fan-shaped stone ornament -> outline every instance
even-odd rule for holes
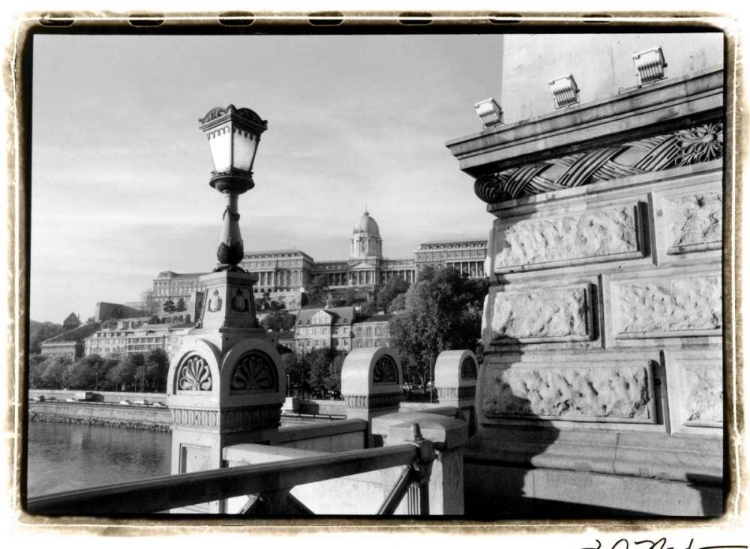
[[[212,378],[209,366],[205,359],[197,355],[190,355],[184,359],[178,368],[176,376],[177,391],[211,391],[212,387]]]

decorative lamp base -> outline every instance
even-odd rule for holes
[[[223,242],[219,244],[217,251],[217,259],[222,265],[235,266],[242,261],[244,254],[243,242],[238,240],[234,242],[229,246]]]
[[[218,173],[214,172],[210,181],[210,186],[223,193],[227,193],[237,195],[242,194],[250,189],[254,188],[254,182],[252,177],[252,173],[242,172],[237,173],[231,172],[224,172]]]

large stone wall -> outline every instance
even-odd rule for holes
[[[600,421],[608,426],[639,424],[650,432],[668,434],[688,427],[704,435],[721,435],[721,372],[716,357],[721,355],[722,314],[721,233],[721,170],[717,162],[591,185],[586,188],[497,204],[490,266],[492,283],[485,308],[483,336],[486,365],[480,376],[480,393],[477,403],[480,424],[495,427],[505,421],[551,421],[556,428],[581,428]],[[711,368],[684,357],[696,350],[706,352]]]
[[[687,34],[514,36],[506,39],[502,104],[506,122],[446,142],[463,172],[473,177],[474,192],[494,217],[485,265],[490,283],[482,323],[484,362],[478,377],[476,405],[478,431],[466,454],[468,489],[489,497],[474,508],[484,515],[516,514],[532,498],[546,498],[554,502],[547,510],[555,511],[564,503],[670,514],[715,514],[721,507],[724,403],[722,365],[724,305],[722,250],[725,192],[724,135],[733,131],[726,119],[721,34]],[[633,53],[660,46],[668,62],[667,79],[638,87],[633,69]],[[553,110],[548,79],[573,72],[579,89],[580,104]],[[578,498],[582,481],[592,473],[624,478],[608,484],[623,487],[623,493]],[[675,496],[652,502],[625,489],[639,480],[653,492]],[[580,518],[585,510],[575,506],[573,515]]]
[[[467,454],[467,494],[499,499],[496,506],[478,506],[474,511],[499,516],[505,513],[557,512],[558,506],[529,502],[529,498],[549,499],[580,513],[582,503],[601,509],[640,509],[657,514],[720,514],[723,411],[722,343],[722,171],[718,162],[628,178],[489,206],[498,217],[493,226],[489,264],[491,286],[486,301],[483,322],[484,364],[479,373],[476,404],[478,434]],[[635,482],[669,493],[684,504],[647,501],[624,489],[608,498],[577,498],[573,489],[595,471],[604,471],[600,481],[623,487]],[[701,456],[689,462],[681,451],[666,451],[676,436],[689,447],[691,438],[704,449]],[[627,469],[611,471],[611,458],[631,451]],[[620,447],[622,434],[638,434],[637,452]],[[676,479],[664,484],[678,466],[687,482]],[[540,434],[520,442],[518,432]]]

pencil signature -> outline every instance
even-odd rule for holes
[[[614,542],[609,549],[748,549],[748,545],[714,545],[694,546],[694,540],[691,538],[688,545],[684,547],[669,544],[666,538],[664,537],[655,540],[647,539],[635,540],[631,541],[626,538],[622,538]],[[596,539],[596,545],[592,547],[585,547],[580,549],[607,549],[605,545],[603,548],[601,541]]]

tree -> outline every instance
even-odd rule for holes
[[[267,314],[261,323],[264,329],[276,332],[285,331],[293,329],[295,320],[295,316],[290,314],[283,309],[271,311]]]
[[[103,362],[97,381],[98,390],[102,390],[107,391],[112,390],[116,390],[118,387],[109,380],[109,372],[119,364],[118,359],[108,358]]]
[[[328,296],[329,288],[327,284],[327,278],[323,275],[319,275],[313,279],[312,283],[309,287],[308,292],[308,300],[311,305],[325,305]]]
[[[423,385],[427,378],[432,380],[436,358],[441,351],[453,349],[475,349],[481,328],[482,302],[487,289],[484,280],[472,280],[462,276],[457,270],[450,268],[433,269],[427,268],[421,272],[417,282],[406,293],[404,310],[390,321],[391,344],[396,349],[410,379],[419,379]]]
[[[78,389],[94,389],[98,383],[98,376],[100,368],[105,362],[103,358],[97,354],[93,354],[85,357],[74,362],[69,366],[67,373],[70,387]]]
[[[175,306],[175,311],[178,312],[182,312],[186,311],[186,306],[184,298],[180,297],[177,302]]]
[[[38,322],[31,320],[29,324],[29,354],[39,354],[41,351],[41,343],[56,336],[65,331],[64,327],[60,324],[56,324],[51,322]]]
[[[309,366],[305,359],[305,355],[299,355],[295,353],[282,354],[282,361],[286,368],[286,372],[289,377],[289,382],[290,386],[288,390],[292,393],[291,389],[297,389],[301,391],[304,399],[304,392],[308,389],[307,378],[307,370]]]
[[[406,293],[411,285],[407,281],[400,277],[397,276],[392,278],[386,283],[378,288],[376,295],[376,299],[378,308],[384,311],[388,310],[390,305],[395,298]]]
[[[316,349],[309,352],[307,356],[310,365],[309,372],[309,385],[314,394],[323,395],[328,389],[329,384],[329,379],[332,373],[332,364],[337,354],[335,350],[330,348]]]
[[[126,390],[130,388],[137,391],[137,385],[143,378],[145,363],[144,355],[140,353],[134,353],[126,356],[107,372],[106,379],[118,390]]]
[[[373,300],[369,300],[363,304],[360,309],[360,316],[364,318],[364,317],[368,317],[378,313],[378,304]]]
[[[345,293],[344,301],[345,300],[344,306],[351,306],[357,304],[362,301],[358,294],[357,290],[354,288],[348,288]]]
[[[158,315],[161,311],[160,304],[158,300],[155,296],[153,290],[145,290],[141,295],[141,306],[146,316],[151,316]]]
[[[166,313],[171,313],[175,312],[176,308],[175,304],[174,303],[171,299],[169,299],[163,303],[163,311]]]
[[[400,294],[393,299],[390,303],[387,309],[387,314],[393,314],[404,310],[406,305],[406,294]]]
[[[145,356],[141,353],[134,353],[126,355],[124,362],[128,362],[133,366],[129,366],[132,370],[134,390],[143,392],[145,391],[146,371],[146,365]]]
[[[170,363],[168,353],[163,349],[159,348],[155,348],[148,353],[145,358],[145,362],[146,384],[149,389],[156,392],[165,392],[168,372]]]
[[[29,356],[29,367],[28,371],[29,383],[29,387],[32,389],[44,388],[44,379],[45,373],[48,363],[48,356],[37,354],[33,354]]]
[[[333,358],[329,368],[329,372],[324,381],[325,387],[329,392],[340,393],[341,389],[341,373],[346,352],[337,352]]]
[[[67,381],[68,368],[72,362],[70,358],[57,356],[59,357],[51,357],[48,362],[42,377],[42,387],[49,389],[64,389],[67,385]]]

